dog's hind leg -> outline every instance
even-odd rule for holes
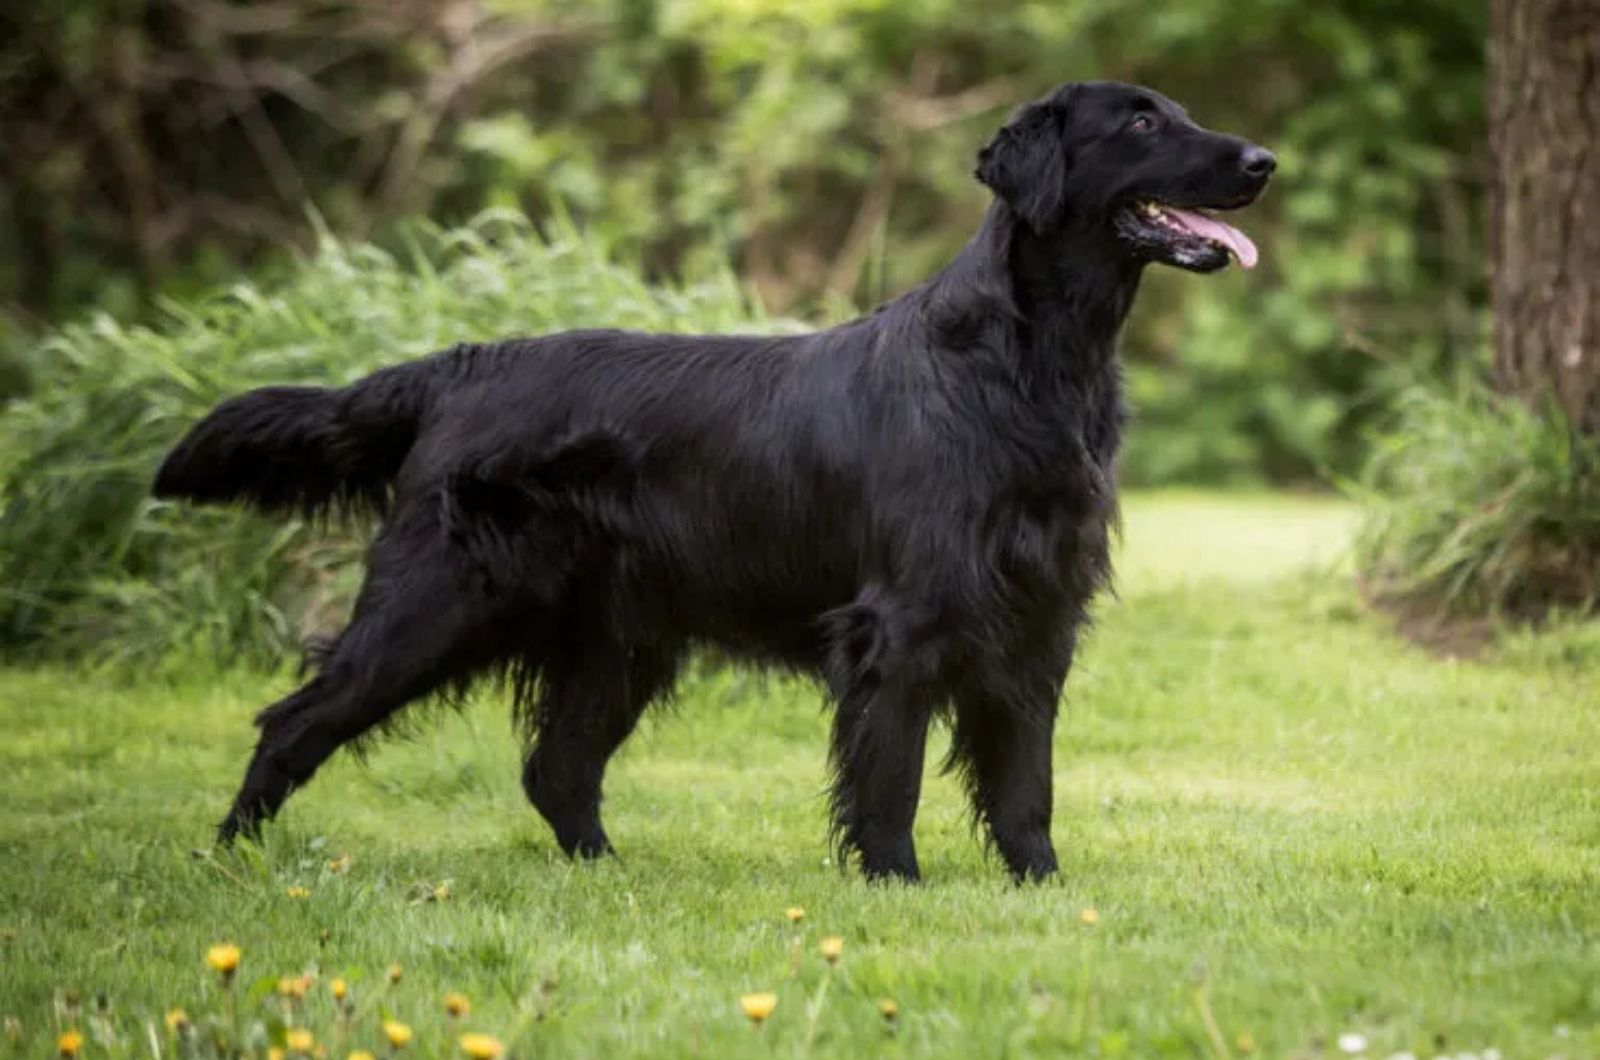
[[[857,853],[863,873],[870,879],[897,878],[915,882],[920,876],[912,835],[919,800],[928,727],[942,696],[937,682],[941,648],[928,623],[910,609],[887,606],[880,600],[862,600],[827,615],[830,637],[828,679],[837,705],[831,755],[834,774],[832,801],[834,828],[842,857]]]
[[[468,562],[439,535],[408,536],[403,528],[386,530],[374,544],[367,579],[358,598],[351,623],[338,638],[315,678],[259,715],[260,738],[233,806],[218,831],[224,843],[241,834],[252,835],[277,812],[292,790],[304,785],[339,747],[367,733],[409,702],[466,678],[497,660],[504,615]]]
[[[580,622],[563,634],[559,646],[544,658],[539,698],[530,721],[535,733],[524,764],[523,786],[529,800],[550,825],[562,850],[569,856],[596,858],[612,849],[600,819],[602,781],[609,759],[633,730],[645,707],[669,690],[681,665],[682,651],[674,646],[626,645],[610,633]]]
[[[1066,646],[1066,661],[1050,661],[1051,651],[1041,651],[1022,664],[1013,660],[979,665],[956,698],[956,720],[948,762],[965,780],[975,814],[1016,881],[1041,879],[1057,872],[1057,860],[1050,834],[1052,814],[1052,733],[1071,652]]]

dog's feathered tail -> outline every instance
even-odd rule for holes
[[[343,389],[285,386],[261,388],[224,402],[191,429],[165,458],[152,490],[157,498],[180,498],[205,503],[243,503],[262,510],[314,514],[331,509],[381,511],[386,505],[394,479],[414,442],[438,381],[438,364],[431,358],[383,370]]]

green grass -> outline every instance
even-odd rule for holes
[[[826,720],[813,689],[791,680],[706,670],[685,684],[678,709],[650,718],[612,767],[607,823],[624,856],[588,867],[566,864],[522,796],[502,705],[485,700],[358,764],[341,759],[295,800],[261,852],[196,858],[241,771],[251,738],[247,714],[289,681],[239,673],[133,683],[54,668],[0,676],[0,1013],[20,1019],[22,1055],[50,1055],[63,991],[107,994],[122,1053],[142,1056],[166,1006],[224,1012],[201,958],[207,944],[230,938],[245,952],[241,983],[310,968],[350,978],[363,1005],[353,1043],[377,1046],[372,1013],[381,1005],[417,1027],[416,1053],[447,1052],[441,994],[460,989],[474,1000],[468,1025],[506,1037],[519,1057],[648,1055],[1239,1056],[1241,1034],[1264,1056],[1338,1056],[1340,1034],[1366,1035],[1371,1056],[1499,1050],[1507,1057],[1600,1056],[1600,636],[1585,626],[1514,637],[1476,664],[1443,664],[1397,641],[1356,603],[1340,558],[1352,522],[1345,506],[1324,500],[1163,495],[1129,503],[1122,584],[1081,656],[1057,739],[1056,838],[1065,872],[1058,883],[1015,889],[972,839],[955,781],[931,773],[917,829],[926,885],[870,887],[827,861],[822,793]],[[738,1012],[740,994],[775,990],[778,1010],[759,1033]],[[826,933],[845,938],[844,958],[830,979],[815,944]],[[894,997],[902,1013],[892,1037],[874,1009],[878,997]],[[382,985],[390,961],[407,969],[398,986]],[[349,872],[331,875],[326,860],[349,853]],[[791,904],[808,913],[797,928],[782,917]],[[418,899],[448,880],[446,901]]]

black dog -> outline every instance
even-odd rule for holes
[[[338,389],[275,386],[224,402],[168,455],[155,483],[156,495],[305,512],[349,504],[386,512],[350,624],[326,651],[315,679],[260,714],[261,738],[221,837],[253,832],[335,751],[430,692],[458,690],[486,671],[512,674],[529,735],[523,786],[567,853],[593,857],[611,848],[598,816],[605,765],[696,644],[821,676],[835,704],[832,803],[837,840],[870,877],[918,877],[912,834],[929,722],[942,714],[955,726],[950,764],[967,780],[976,814],[1016,878],[1044,877],[1058,868],[1050,837],[1052,726],[1088,603],[1108,579],[1108,526],[1115,516],[1114,460],[1125,418],[1115,340],[1149,261],[1205,272],[1256,259],[1250,240],[1204,212],[1252,202],[1276,164],[1266,149],[1197,127],[1175,103],[1138,86],[1070,84],[1023,108],[979,154],[977,175],[996,195],[980,231],[944,272],[869,316],[823,332],[793,337],[702,337],[590,331],[453,348]]]

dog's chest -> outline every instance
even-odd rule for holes
[[[988,548],[995,561],[991,568],[999,595],[1027,609],[1051,611],[1080,605],[1105,584],[1109,576],[1109,528],[1115,514],[1115,493],[1108,470],[1091,461],[1060,469],[1060,476],[1036,482],[996,501],[989,523]]]
[[[1115,460],[1123,418],[1120,394],[1113,378],[1104,390],[1091,396],[1080,388],[1070,406],[1057,406],[1055,416],[1019,417],[1015,424],[1024,430],[1014,437],[1003,472],[996,477],[986,519],[987,549],[994,560],[992,567],[1002,597],[1050,610],[1061,604],[1074,605],[1088,599],[1109,577],[1109,527],[1116,514]]]

